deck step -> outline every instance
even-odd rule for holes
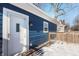
[[[42,56],[43,53],[45,53],[41,50],[43,49],[39,49],[39,50],[34,52],[32,55],[33,56]]]

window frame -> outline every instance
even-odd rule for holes
[[[49,31],[49,26],[48,22],[44,21],[43,24],[43,31],[44,33],[48,33]],[[47,28],[47,30],[44,29]]]

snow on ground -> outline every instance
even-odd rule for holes
[[[64,42],[62,45],[62,42],[59,43],[55,43],[48,47],[43,47],[42,49],[44,53],[43,52],[42,56],[79,56],[79,44],[68,44]]]

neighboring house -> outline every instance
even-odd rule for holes
[[[19,3],[10,3],[12,4],[4,3],[0,3],[0,55],[13,55],[17,53],[22,51],[29,50],[31,48],[32,48],[36,47],[45,42],[48,40],[48,32],[56,32],[57,30],[57,25],[56,20],[54,20],[47,16],[43,11],[32,4],[23,3],[25,4]]]
[[[65,28],[66,25],[60,20],[59,21],[58,19],[59,23],[57,26],[57,32],[65,32],[66,31]]]

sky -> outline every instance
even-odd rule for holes
[[[71,3],[67,4],[69,3],[63,3],[61,7],[61,9],[64,9],[65,11],[65,15],[60,16],[58,19],[63,20],[67,21],[66,22],[70,24],[70,26],[72,26],[74,22],[75,17],[78,15],[79,15],[79,4],[78,3],[74,4],[76,3],[69,4]],[[54,14],[53,7],[51,10],[51,4],[49,3],[42,3],[41,5],[40,3],[40,8],[44,11],[45,11],[48,16],[54,17],[55,13]]]

